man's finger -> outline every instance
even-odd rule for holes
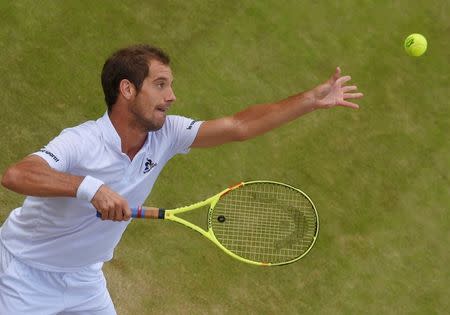
[[[337,67],[335,70],[335,72],[329,80],[330,85],[331,84],[333,83],[340,78],[341,74],[341,70],[340,67]]]
[[[343,86],[342,88],[342,92],[346,93],[349,92],[355,91],[357,90],[357,86],[355,85],[351,85],[353,86]]]
[[[124,209],[123,218],[126,222],[127,221],[131,218],[131,208],[130,210],[128,206]]]
[[[340,102],[338,105],[340,106],[347,107],[355,109],[359,109],[359,105],[355,103],[350,102],[343,100],[345,101]]]
[[[112,209],[108,212],[108,220],[114,220],[115,216],[115,211],[116,210]]]
[[[357,99],[363,97],[363,93],[344,93],[343,98],[346,99]]]
[[[340,78],[336,80],[336,84],[341,85],[339,86],[345,85],[343,84],[351,80],[351,76],[347,76],[349,75],[341,77]]]
[[[123,215],[122,211],[124,210],[121,209],[117,209],[115,212],[114,222],[115,221],[122,221],[123,219]]]

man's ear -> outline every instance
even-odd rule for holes
[[[120,81],[119,88],[120,93],[126,100],[130,100],[136,96],[136,89],[133,83],[126,79],[124,79]]]

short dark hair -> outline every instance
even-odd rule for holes
[[[119,50],[112,54],[106,61],[103,67],[101,77],[101,81],[105,97],[105,100],[108,107],[108,111],[111,111],[112,107],[116,102],[119,94],[119,85],[122,79],[126,79],[133,83],[139,93],[142,86],[143,81],[149,74],[149,64],[151,60],[157,60],[166,65],[169,65],[170,61],[169,57],[162,49],[148,45],[134,45]]]

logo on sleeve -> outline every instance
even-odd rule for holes
[[[59,162],[59,158],[57,157],[51,152],[45,149],[45,147],[39,150],[39,151],[48,155],[56,162]]]
[[[191,130],[196,122],[199,122],[197,120],[193,120],[186,129],[189,130]]]
[[[152,160],[148,158],[146,158],[145,167],[143,173],[145,174],[149,172],[150,172],[150,170],[154,168],[157,164],[156,162],[152,162]]]

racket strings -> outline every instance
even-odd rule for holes
[[[285,185],[264,182],[248,184],[232,191],[222,197],[216,205],[212,217],[212,227],[214,234],[220,243],[229,250],[242,257],[254,261],[268,263],[281,263],[290,261],[306,253],[312,245],[316,236],[317,224],[317,216],[313,205],[303,193]],[[216,219],[220,216],[226,219],[222,222]]]

